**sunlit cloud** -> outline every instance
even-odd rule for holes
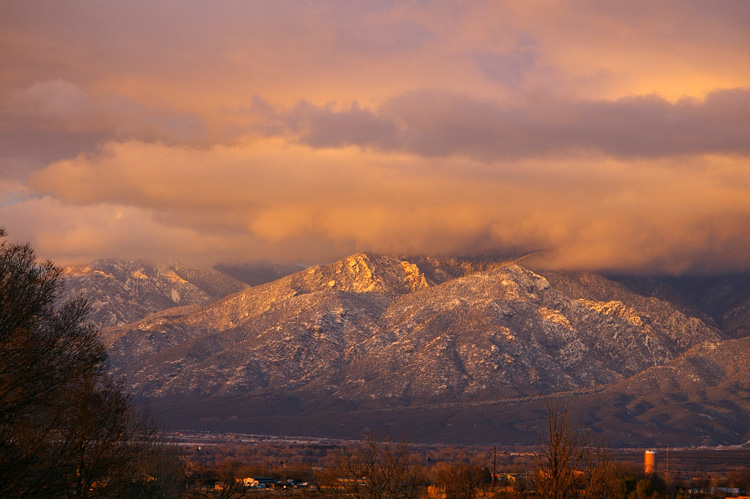
[[[464,159],[421,159],[365,152],[357,148],[314,151],[303,145],[280,147],[275,139],[241,146],[201,149],[135,142],[108,144],[100,153],[55,163],[33,175],[30,184],[38,195],[74,206],[84,214],[110,202],[149,218],[146,227],[158,225],[190,233],[200,248],[208,241],[224,241],[211,250],[212,258],[223,260],[244,256],[250,247],[258,258],[292,261],[331,261],[347,251],[369,250],[400,253],[469,254],[543,250],[542,264],[556,267],[682,271],[747,266],[745,250],[750,250],[750,237],[741,236],[750,228],[750,171],[742,171],[743,160],[726,157],[704,157],[689,164],[676,160],[613,160],[599,155],[573,158],[550,165],[545,158],[491,163]],[[154,229],[149,238],[168,255],[179,254],[179,246],[171,247],[171,238]],[[243,241],[235,248],[228,241]]]
[[[190,4],[169,0],[142,3],[70,1],[39,8],[20,2],[4,5],[0,25],[0,221],[13,237],[34,242],[42,254],[66,262],[116,256],[200,261],[261,260],[319,263],[362,250],[397,253],[470,254],[541,250],[536,265],[604,270],[680,272],[750,268],[750,80],[750,4],[738,1],[603,2],[591,0],[556,2],[399,2],[293,1]]]

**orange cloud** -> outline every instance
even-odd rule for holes
[[[185,5],[174,0],[144,3],[71,1],[38,8],[22,1],[4,5],[0,23],[0,222],[20,238],[34,241],[45,255],[70,261],[111,255],[162,258],[327,261],[357,250],[451,254],[545,249],[543,264],[557,267],[677,271],[750,267],[747,235],[750,129],[749,3],[737,1],[604,2],[591,0],[555,2],[312,2],[239,2]]]
[[[217,147],[207,150],[134,142],[109,144],[101,153],[56,163],[32,176],[31,185],[37,192],[73,205],[82,213],[113,204],[148,221],[155,246],[172,255],[180,252],[169,231],[183,231],[196,241],[191,246],[204,248],[212,241],[211,257],[222,261],[253,253],[255,258],[328,261],[358,250],[405,253],[463,254],[546,249],[542,264],[562,268],[665,270],[675,272],[711,267],[750,267],[750,238],[741,238],[750,218],[750,173],[741,169],[743,159],[707,156],[684,165],[681,159],[624,161],[595,156],[548,163],[545,159],[487,164],[451,159],[418,161],[354,149],[317,151],[301,146],[279,147],[275,140],[233,147]],[[159,235],[156,226],[170,229]]]

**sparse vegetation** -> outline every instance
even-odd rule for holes
[[[387,462],[382,455],[388,447],[391,457],[408,455],[408,460],[395,460],[403,464],[392,468],[415,478],[411,486],[395,489],[397,494],[416,493],[416,497],[434,499],[512,499],[542,497],[534,486],[533,473],[544,446],[534,449],[505,450],[498,453],[496,482],[492,483],[493,452],[491,447],[405,444],[401,442],[380,442],[368,437],[358,443],[270,441],[264,438],[255,441],[217,435],[206,439],[217,443],[183,446],[186,478],[186,497],[224,498],[313,497],[338,499],[365,495],[368,485],[380,484],[375,493],[388,489],[380,480],[365,481],[364,476],[377,476],[377,472],[364,472],[358,482],[350,478],[363,470],[357,463],[364,455],[366,462],[374,463],[373,456]],[[645,475],[642,452],[609,451],[603,445],[594,443],[581,450],[584,457],[579,463],[581,473],[577,474],[577,488],[571,497],[578,499],[608,497],[621,499],[732,496],[723,491],[735,488],[747,491],[745,478],[750,475],[746,464],[750,451],[739,451],[682,450],[673,454],[682,471],[673,468],[669,489],[661,475]],[[242,486],[239,482],[251,477],[269,477],[275,485],[262,487]],[[558,416],[558,430],[567,415],[563,410]],[[707,468],[709,457],[715,464]],[[361,471],[347,474],[345,469]],[[696,472],[703,467],[710,472]],[[568,422],[569,430],[574,431],[574,427]],[[734,470],[727,474],[726,466]],[[355,485],[361,490],[352,492]]]

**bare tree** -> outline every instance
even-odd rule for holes
[[[578,431],[569,427],[567,410],[560,411],[558,402],[553,407],[549,401],[546,406],[547,410],[547,439],[538,443],[538,451],[534,461],[533,478],[533,483],[539,496],[544,499],[571,499],[577,497],[578,492],[582,485],[582,465],[584,461],[584,455],[585,443]]]
[[[588,438],[580,434],[577,428],[571,428],[567,408],[561,410],[557,401],[553,404],[548,401],[546,405],[547,413],[547,439],[538,443],[538,450],[534,460],[532,480],[538,496],[545,499],[570,499],[579,497],[583,499],[605,499],[617,496],[617,485],[614,470],[605,447],[599,442],[592,446]]]
[[[240,465],[236,460],[226,460],[216,467],[218,491],[216,489],[216,499],[222,499],[239,498],[244,497],[248,490],[243,480]]]
[[[335,480],[333,485],[348,496],[357,499],[414,499],[419,496],[420,474],[418,468],[412,461],[408,446],[400,439],[396,444],[390,441],[378,442],[368,435],[359,444],[349,447],[341,458],[334,477],[329,477],[329,481]]]
[[[619,496],[619,487],[618,480],[615,468],[609,458],[609,454],[606,448],[601,441],[597,441],[595,444],[587,443],[584,454],[585,464],[583,478],[583,490],[581,495],[582,499],[612,499]]]
[[[491,474],[487,469],[477,462],[472,462],[467,459],[459,458],[458,462],[443,462],[436,464],[433,470],[433,481],[445,494],[445,499],[473,499],[483,486],[487,485],[491,480]]]

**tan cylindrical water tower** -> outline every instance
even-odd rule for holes
[[[656,473],[657,469],[656,463],[656,459],[657,453],[654,451],[646,450],[644,456],[644,473],[647,475]]]

